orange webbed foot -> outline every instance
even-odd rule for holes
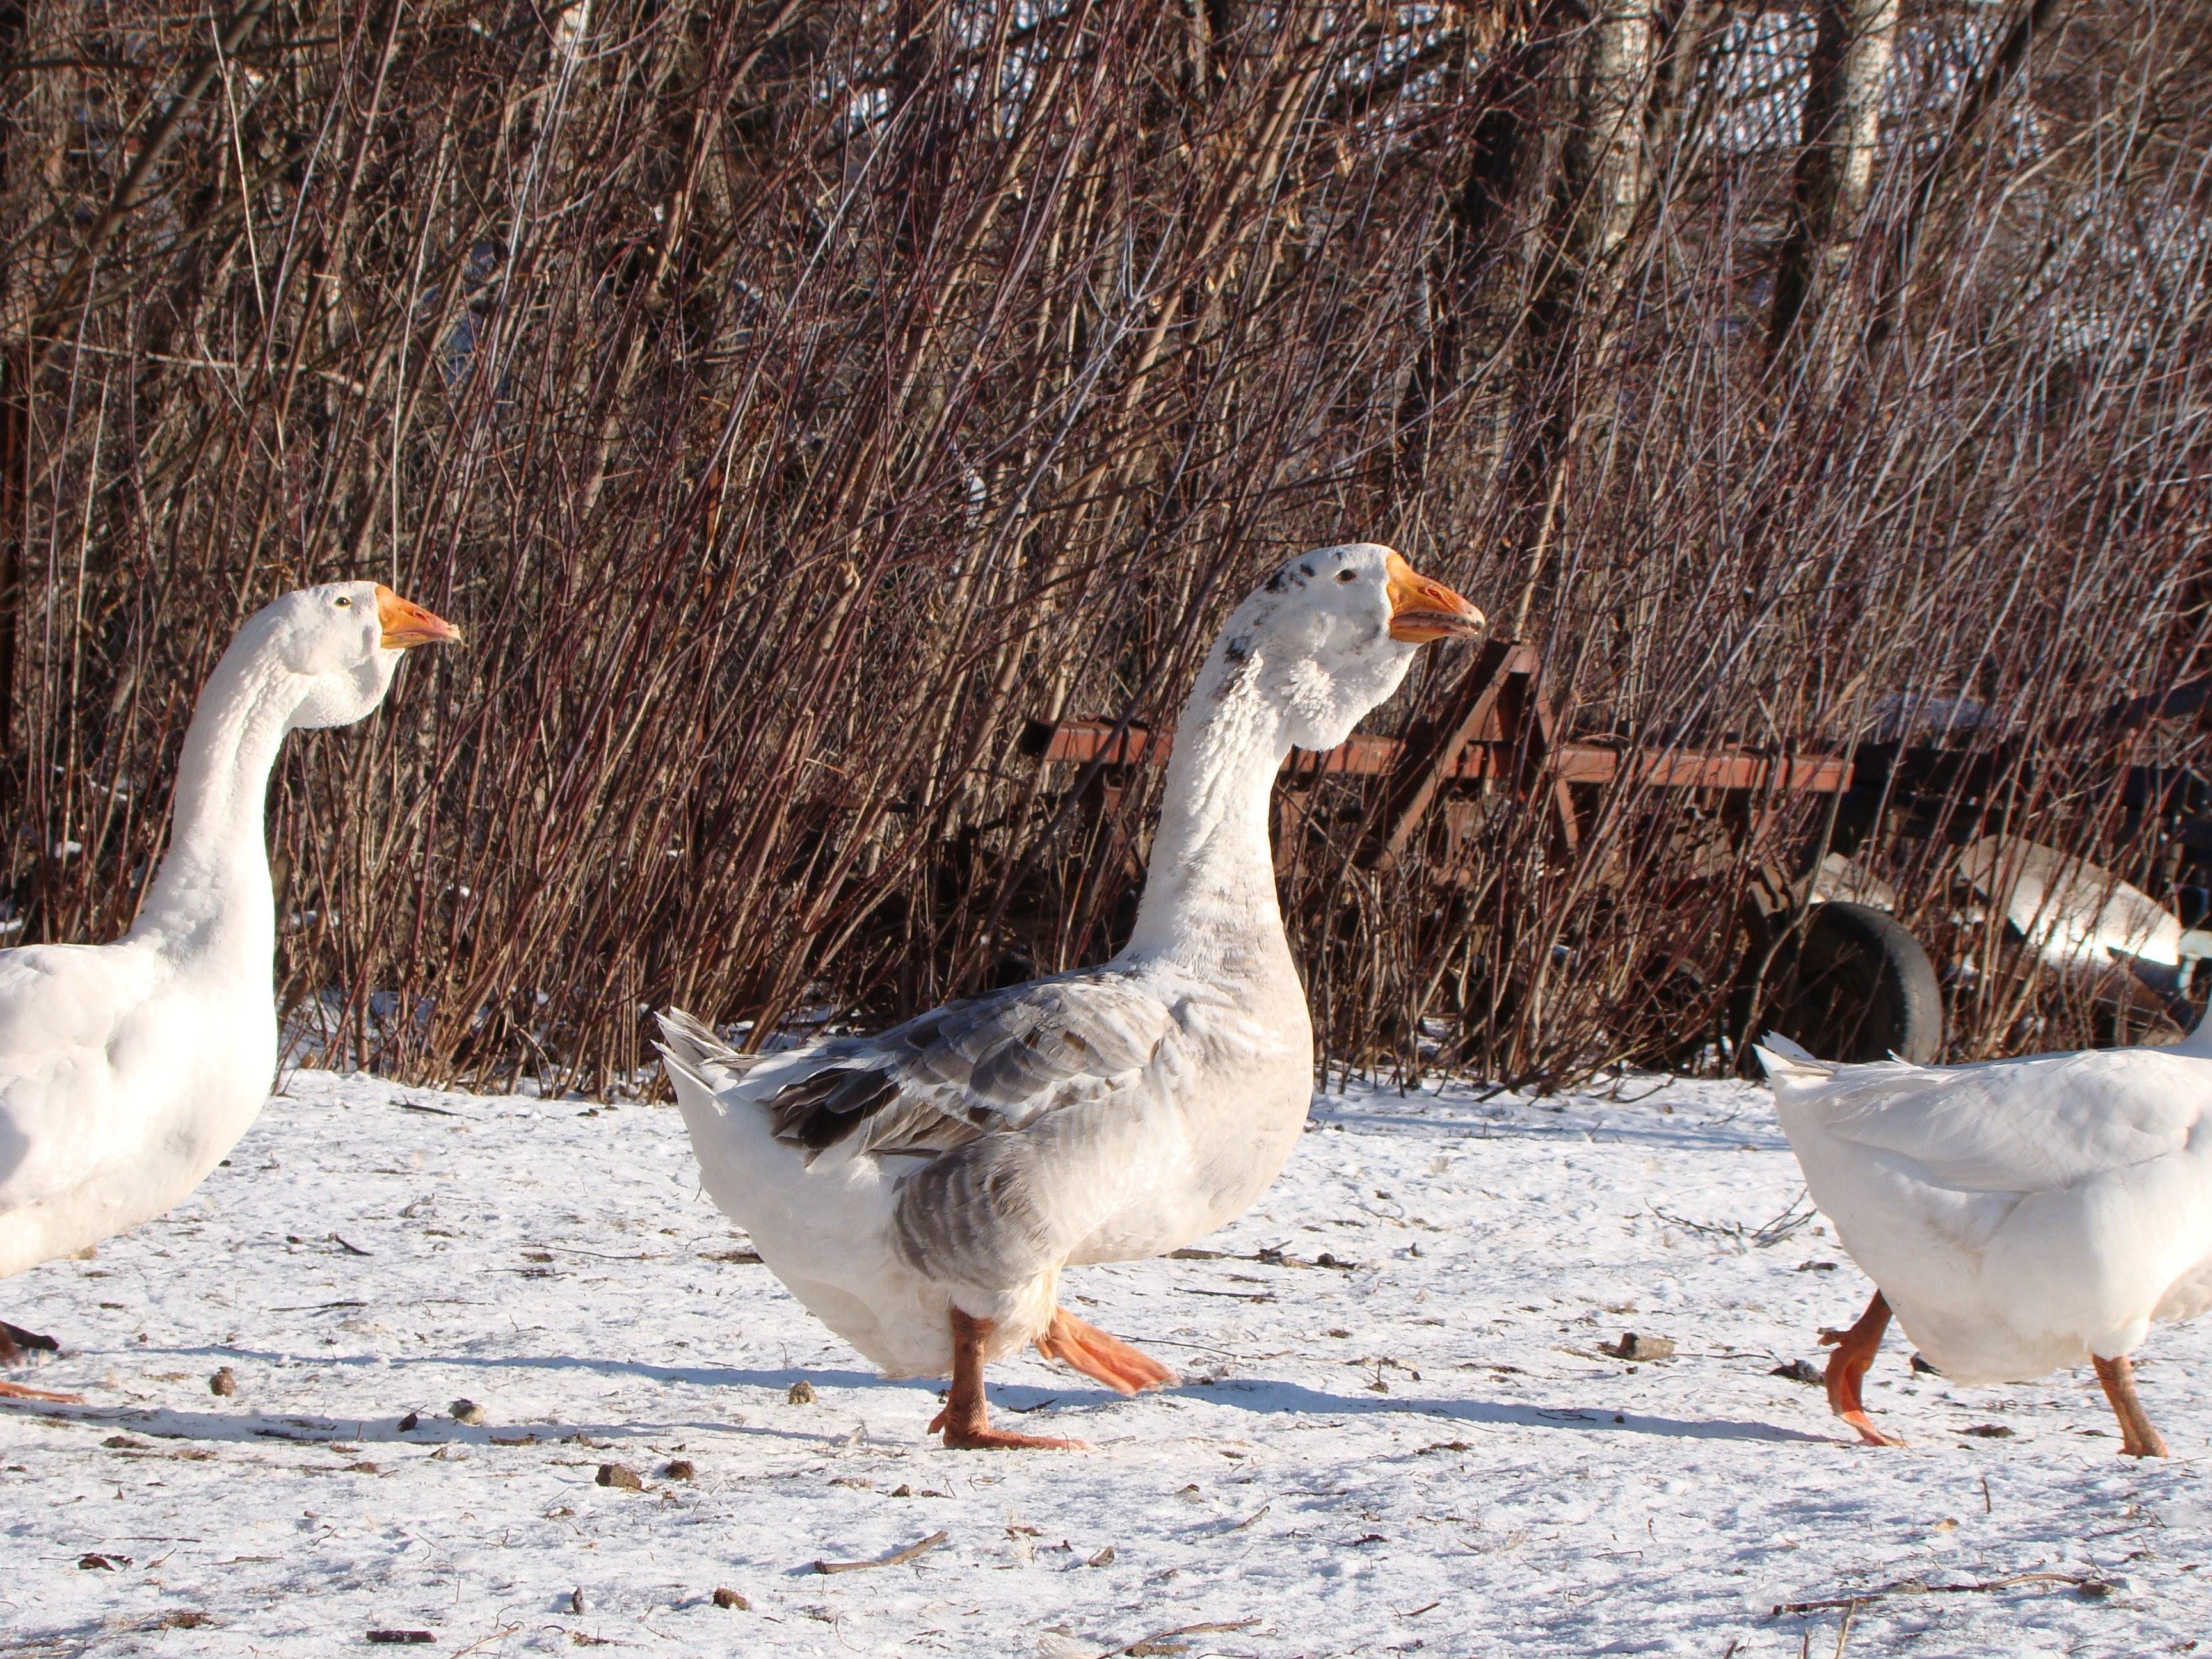
[[[1875,1427],[1863,1410],[1860,1384],[1878,1350],[1892,1314],[1884,1295],[1877,1290],[1858,1321],[1847,1331],[1822,1329],[1820,1341],[1832,1349],[1825,1372],[1826,1389],[1832,1413],[1856,1430],[1865,1444],[1900,1447],[1906,1443]]]
[[[1088,1442],[1073,1438],[1033,1436],[983,1426],[956,1427],[947,1425],[944,1432],[944,1444],[950,1449],[988,1449],[1079,1451],[1094,1449]]]
[[[1173,1371],[1137,1348],[1056,1308],[1051,1325],[1035,1344],[1042,1355],[1065,1364],[1123,1395],[1133,1395],[1145,1389],[1168,1386],[1178,1380]]]
[[[993,1326],[989,1320],[968,1315],[956,1305],[949,1310],[953,1340],[952,1386],[945,1404],[932,1419],[926,1432],[942,1432],[944,1445],[951,1449],[1053,1450],[1091,1449],[1087,1443],[1073,1439],[1026,1435],[989,1427],[982,1373],[984,1358]]]
[[[1863,1408],[1852,1407],[1838,1412],[1837,1415],[1857,1431],[1863,1443],[1878,1446],[1901,1447],[1908,1443],[1902,1437],[1892,1435],[1876,1428]]]
[[[943,1432],[945,1447],[953,1449],[1017,1449],[1093,1450],[1090,1443],[1073,1438],[1033,1436],[990,1428],[981,1413],[964,1414],[956,1424],[951,1403],[948,1401],[929,1422],[926,1433]]]

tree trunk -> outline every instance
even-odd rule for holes
[[[1781,256],[1769,325],[1770,349],[1779,354],[1790,341],[1802,318],[1809,328],[1850,258],[1859,222],[1870,196],[1881,128],[1880,95],[1894,54],[1900,0],[1823,0],[1811,63],[1790,231]]]
[[[1563,152],[1562,203],[1565,230],[1560,275],[1577,289],[1577,305],[1587,315],[1600,315],[1608,308],[1618,290],[1617,258],[1631,234],[1649,189],[1650,169],[1644,126],[1656,64],[1658,34],[1656,0],[1602,0],[1595,9],[1573,120]]]
[[[1577,441],[1605,428],[1616,401],[1607,364],[1616,331],[1611,314],[1620,293],[1621,258],[1649,191],[1652,173],[1645,129],[1658,62],[1658,0],[1600,0],[1593,10],[1574,94],[1573,110],[1562,146],[1553,235],[1529,310],[1525,368],[1531,403],[1531,439],[1516,469],[1513,494],[1522,512],[1535,514],[1519,539],[1527,550],[1522,580],[1513,613],[1512,636],[1522,635],[1552,542],[1565,493],[1565,471]]]
[[[2035,40],[2055,33],[2062,18],[2061,0],[2027,0],[1959,106],[1949,129],[1931,159],[1921,169],[1899,223],[1891,236],[1877,313],[1869,331],[1869,344],[1876,347],[1889,334],[1906,304],[1922,237],[1935,204],[1943,198],[2010,82],[2027,65]]]
[[[0,820],[12,818],[16,789],[20,787],[14,756],[15,696],[27,440],[27,387],[23,377],[29,342],[0,337]],[[9,201],[19,125],[16,100],[0,97],[0,202]],[[0,61],[19,58],[27,37],[26,7],[16,0],[0,4]],[[14,261],[0,262],[0,322],[15,324],[20,304],[12,289]],[[0,878],[12,875],[12,858],[0,861]]]
[[[1512,335],[1522,306],[1522,277],[1510,254],[1524,192],[1540,173],[1545,77],[1565,8],[1559,0],[1547,0],[1492,36],[1490,61],[1479,80],[1459,96],[1478,112],[1455,148],[1456,177],[1447,175],[1449,195],[1440,238],[1423,288],[1435,320],[1410,375],[1401,410],[1395,488],[1402,500],[1425,487],[1431,455],[1444,438],[1435,428],[1437,410],[1462,391],[1462,376]]]

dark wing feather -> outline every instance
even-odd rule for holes
[[[818,1152],[843,1139],[861,1121],[896,1097],[898,1085],[883,1072],[832,1066],[772,1097],[769,1103],[778,1139]]]
[[[1173,1024],[1172,1013],[1157,995],[1121,971],[1093,968],[945,1006],[872,1037],[838,1039],[753,1082],[778,1139],[814,1155],[851,1140],[855,1152],[925,1156],[946,1152],[996,1130],[1020,1127],[1048,1111],[1108,1094],[1148,1064]]]

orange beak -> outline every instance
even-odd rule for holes
[[[1483,613],[1461,595],[1440,583],[1419,574],[1402,556],[1394,551],[1389,555],[1387,590],[1392,610],[1389,632],[1395,640],[1418,644],[1446,638],[1480,637],[1486,625]]]
[[[379,618],[382,631],[380,643],[386,649],[404,649],[431,643],[463,643],[461,630],[423,607],[402,598],[387,586],[379,584],[376,588]]]

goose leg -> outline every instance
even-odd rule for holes
[[[21,1364],[26,1349],[58,1352],[59,1345],[54,1339],[22,1329],[0,1320],[0,1368]],[[43,1390],[0,1379],[0,1398],[27,1399],[58,1403],[82,1403],[81,1395]]]
[[[1826,1389],[1833,1413],[1856,1430],[1865,1443],[1893,1447],[1905,1443],[1874,1427],[1862,1404],[1860,1384],[1877,1351],[1892,1314],[1884,1295],[1878,1289],[1857,1322],[1848,1331],[1822,1330],[1820,1340],[1823,1344],[1835,1347],[1826,1369]]]
[[[1058,1360],[1125,1395],[1133,1395],[1144,1389],[1164,1386],[1176,1381],[1175,1373],[1138,1349],[1057,1308],[1051,1324],[1036,1345],[1041,1355]]]
[[[993,1327],[991,1320],[974,1318],[955,1306],[951,1311],[954,1352],[952,1385],[947,1402],[928,1425],[929,1433],[942,1430],[947,1449],[1088,1449],[1086,1443],[1078,1440],[1030,1436],[988,1427],[983,1373],[985,1349]]]
[[[2124,1455],[2165,1457],[2169,1454],[2165,1441],[2146,1415],[2136,1389],[2132,1363],[2126,1356],[2108,1359],[2092,1356],[2095,1371],[2122,1429]]]
[[[57,1403],[83,1404],[82,1397],[79,1395],[40,1389],[0,1379],[0,1399],[20,1399]]]

